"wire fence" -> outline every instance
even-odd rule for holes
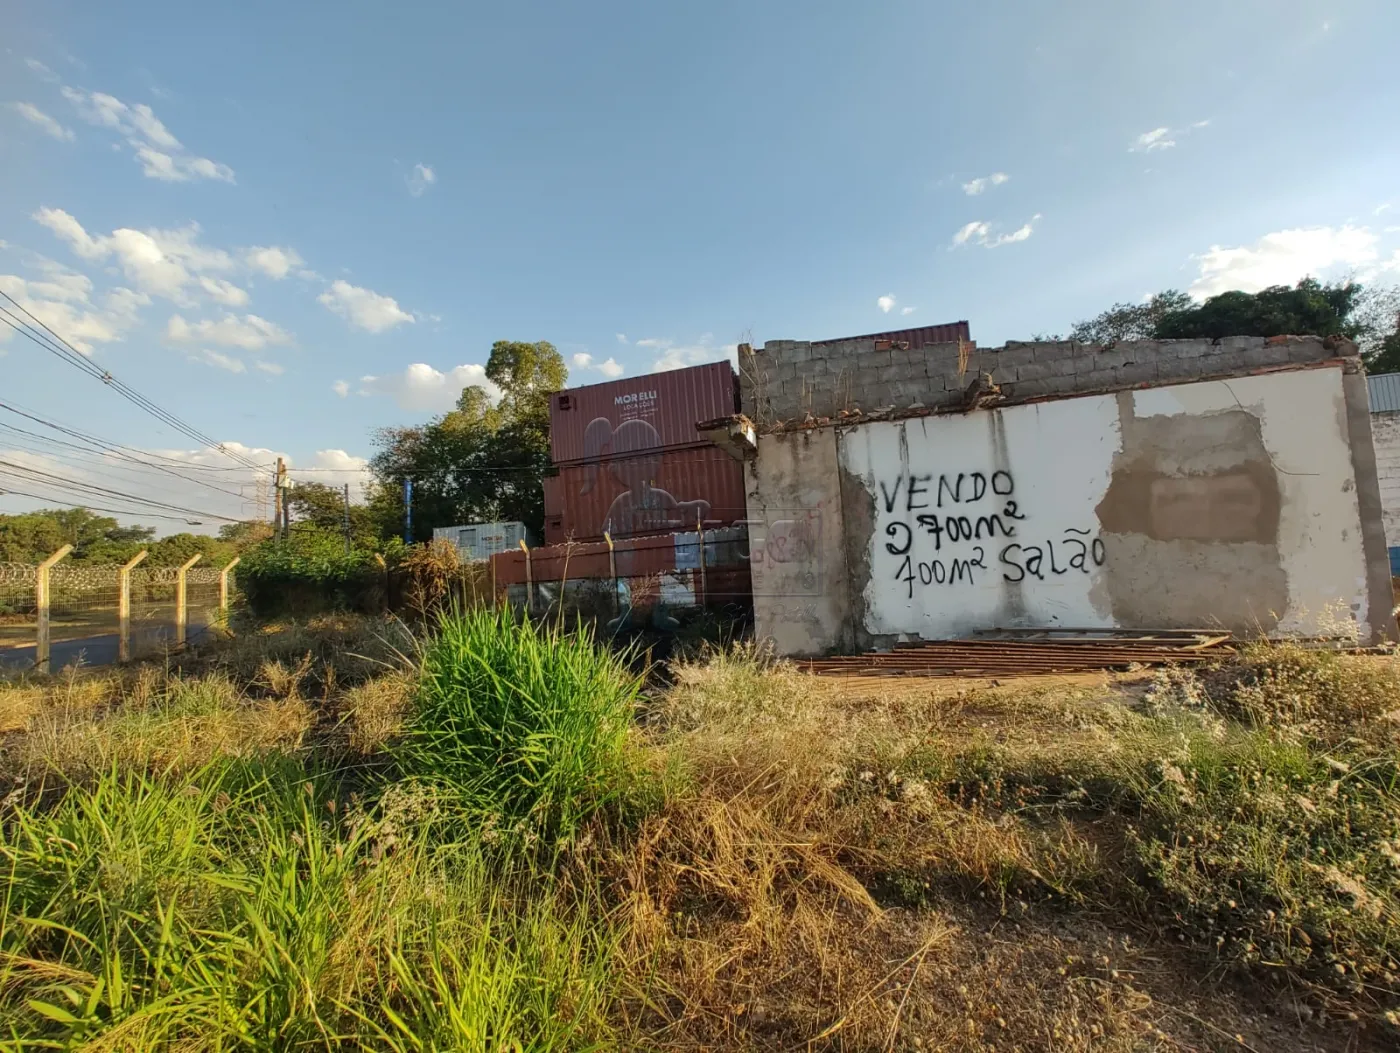
[[[140,567],[144,552],[129,564],[64,564],[65,548],[40,564],[0,563],[0,670],[35,668],[45,671],[77,662],[100,665],[143,657],[199,640],[227,619],[228,567]]]

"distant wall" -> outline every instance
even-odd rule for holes
[[[1388,546],[1400,549],[1400,412],[1384,412],[1371,414],[1371,425],[1376,456],[1380,498],[1382,504],[1384,529]]]
[[[1163,628],[1220,626],[1240,633],[1317,634],[1338,614],[1354,617],[1365,639],[1395,636],[1381,504],[1364,381],[1349,343],[1335,349],[1314,338],[1283,341],[1177,342],[1156,345],[1155,382],[1132,381],[1135,365],[1104,365],[1103,350],[1084,355],[1077,345],[1017,347],[1033,364],[1096,362],[1099,368],[1053,374],[1055,385],[1097,387],[1107,374],[1119,379],[1104,392],[1044,399],[1041,378],[1000,382],[1008,403],[994,408],[818,423],[835,401],[815,407],[806,426],[761,425],[756,459],[746,466],[751,537],[793,518],[792,509],[820,509],[820,540],[812,545],[814,575],[778,564],[755,544],[755,627],[788,655],[889,646],[902,640],[944,638],[1001,626]],[[1191,383],[1162,383],[1184,361],[1235,374]],[[791,593],[798,578],[807,590],[799,603]],[[1239,365],[1264,354],[1277,364]],[[986,363],[1004,352],[974,352]]]

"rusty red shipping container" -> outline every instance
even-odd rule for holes
[[[730,364],[726,361],[564,390],[551,396],[551,456],[554,464],[565,465],[649,449],[702,444],[695,423],[711,420],[738,412],[738,380]]]
[[[836,343],[844,340],[863,339],[886,339],[908,343],[911,350],[934,344],[957,343],[961,341],[967,342],[971,340],[969,323],[965,320],[951,323],[827,340],[813,342],[818,343]]]
[[[606,531],[616,539],[679,530],[695,530],[697,518],[704,522],[706,529],[730,525],[747,517],[742,463],[713,445],[690,448],[663,449],[561,468],[558,475],[544,478],[545,543],[600,540]]]

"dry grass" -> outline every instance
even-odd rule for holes
[[[1396,663],[1272,647],[1249,650],[1235,666],[1200,675],[1165,673],[1130,684],[1102,675],[1006,684],[815,679],[742,646],[675,663],[647,706],[640,746],[667,788],[664,804],[633,828],[597,823],[536,877],[540,895],[562,896],[608,931],[607,988],[592,988],[626,1048],[1041,1051],[1393,1049],[1400,867],[1395,722],[1400,686]],[[418,648],[397,623],[331,619],[244,638],[171,669],[146,666],[121,673],[74,672],[0,687],[0,775],[91,782],[113,768],[180,775],[219,758],[293,754],[295,763],[336,770],[379,816],[375,860],[422,841],[455,806],[395,780],[391,751],[413,706]],[[524,910],[533,892],[515,884],[508,902]],[[355,934],[338,933],[338,953],[353,953]]]

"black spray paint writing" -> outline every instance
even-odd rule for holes
[[[886,553],[902,558],[893,578],[906,584],[911,600],[916,586],[977,585],[980,575],[988,571],[985,545],[977,544],[963,554],[942,555],[946,546],[965,542],[1010,541],[998,550],[994,569],[1001,571],[1003,581],[1014,584],[1031,577],[1041,581],[1074,571],[1086,574],[1105,561],[1104,542],[1090,531],[1066,527],[1063,537],[1029,543],[1020,541],[1017,524],[1028,520],[1013,498],[1015,483],[1011,473],[1000,469],[992,473],[970,472],[934,475],[911,473],[879,485],[886,514],[899,516],[884,527]],[[1001,508],[977,513],[922,511],[976,503],[991,496]],[[917,533],[930,535],[937,558],[923,561],[913,553]]]

